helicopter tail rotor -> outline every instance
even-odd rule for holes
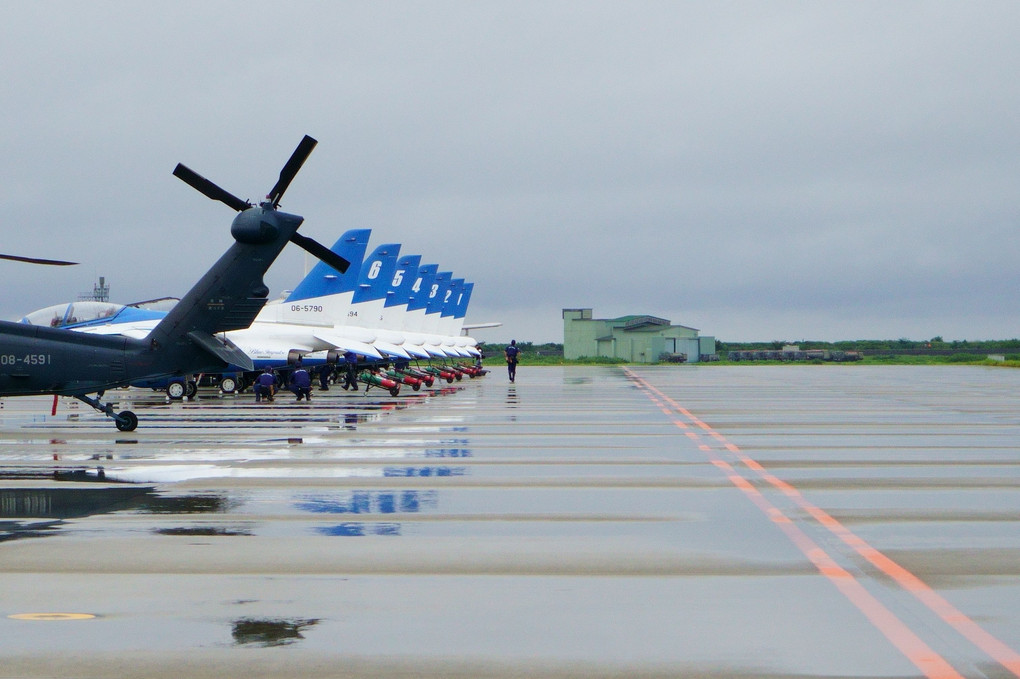
[[[318,142],[306,134],[281,170],[278,180],[267,196],[266,201],[260,207],[264,209],[276,210],[284,193]],[[182,164],[178,164],[173,174],[209,198],[219,201],[238,212],[243,212],[254,206],[249,202],[239,198]],[[344,274],[351,263],[313,239],[294,232],[289,241],[301,247],[339,272]],[[256,239],[269,232],[263,229],[256,234]]]
[[[304,236],[295,232],[290,238],[290,242],[302,248],[340,273],[345,273],[350,265],[350,261],[332,251],[313,239]]]
[[[222,202],[236,211],[240,212],[251,207],[250,203],[235,196],[192,170],[179,162],[172,174],[177,177],[211,199]]]
[[[274,209],[278,208],[280,200],[293,179],[317,144],[316,140],[306,134],[280,173],[279,179],[267,196],[269,201]]]

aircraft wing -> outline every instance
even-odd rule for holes
[[[444,358],[449,356],[439,345],[427,343],[423,345],[423,349],[432,356],[435,357]]]
[[[233,344],[240,348],[249,358],[263,362],[274,362],[285,363],[290,355],[291,350],[303,353],[311,353],[316,348],[305,344],[284,341],[282,342],[264,338],[251,339],[242,337],[234,337],[228,334]]]
[[[371,344],[378,350],[390,355],[408,359],[411,358],[410,354],[404,350],[404,349],[397,345],[382,341],[377,340]]]
[[[383,357],[376,348],[369,344],[348,338],[337,332],[324,329],[313,333],[315,338],[332,345],[336,348],[375,358],[382,359]]]
[[[104,324],[106,325],[77,328],[76,331],[88,334],[111,335],[119,335],[136,339],[143,339],[148,336],[154,324],[147,327],[140,327],[129,324]]]
[[[409,342],[404,342],[400,347],[409,354],[417,358],[423,358],[427,359],[432,356],[426,351],[422,345],[416,345]]]

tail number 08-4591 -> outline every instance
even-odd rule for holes
[[[11,354],[0,354],[0,365],[10,366],[19,365],[47,365],[52,363],[51,355],[47,354],[28,354],[22,357]]]

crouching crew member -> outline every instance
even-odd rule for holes
[[[253,388],[255,395],[255,402],[260,402],[264,396],[267,401],[273,401],[279,382],[271,368],[266,367],[261,375],[255,380]]]
[[[289,382],[289,389],[297,396],[296,400],[301,401],[303,397],[306,401],[310,401],[311,391],[311,379],[309,373],[299,363],[296,368],[291,374]]]

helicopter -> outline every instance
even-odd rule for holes
[[[264,201],[255,205],[237,197],[180,163],[172,174],[211,199],[220,201],[238,212],[230,227],[235,242],[162,320],[143,338],[84,334],[62,329],[0,320],[0,397],[38,395],[72,396],[111,418],[119,431],[135,431],[139,418],[129,410],[116,413],[112,403],[101,403],[105,391],[140,380],[222,370],[231,364],[252,369],[251,359],[221,333],[248,327],[266,303],[269,291],[262,278],[287,243],[294,243],[343,274],[351,263],[314,240],[296,233],[305,218],[277,210],[283,195],[318,141],[306,135],[283,167],[277,181]],[[7,256],[3,258],[49,264],[61,261]]]

